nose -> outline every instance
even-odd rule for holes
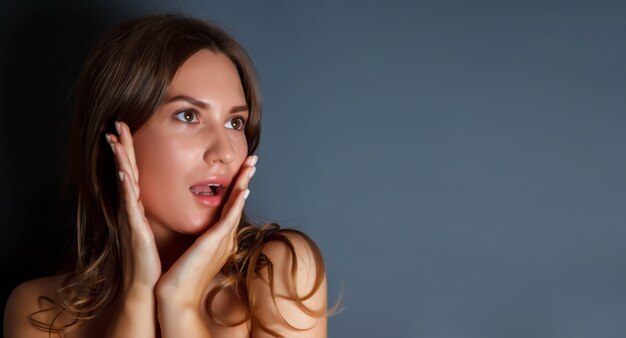
[[[207,138],[206,149],[203,156],[205,162],[212,166],[220,162],[224,164],[229,163],[234,160],[235,152],[233,146],[229,137],[226,131],[222,130],[224,128],[214,128],[207,131],[209,137]]]

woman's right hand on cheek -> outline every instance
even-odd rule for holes
[[[117,172],[119,197],[121,204],[121,208],[117,219],[122,258],[124,292],[130,292],[137,289],[148,290],[153,290],[161,275],[161,264],[158,253],[153,232],[145,216],[143,207],[139,198],[140,194],[138,182],[139,175],[136,164],[132,136],[127,125],[122,122],[116,122],[116,128],[118,132],[118,136],[107,134],[106,138],[110,145],[114,154]]]

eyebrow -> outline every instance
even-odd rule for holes
[[[207,109],[211,106],[208,103],[198,99],[184,95],[178,95],[168,99],[164,102],[165,104],[170,103],[176,101],[184,101],[189,103],[202,109]],[[248,111],[249,109],[247,104],[243,105],[237,106],[231,108],[230,113],[231,114],[239,112]]]

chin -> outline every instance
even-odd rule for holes
[[[212,227],[218,221],[217,217],[212,217],[207,217],[197,220],[187,222],[176,230],[180,233],[187,235],[193,235],[198,236],[202,234]]]

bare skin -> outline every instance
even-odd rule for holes
[[[232,63],[224,54],[203,50],[193,55],[181,66],[173,80],[166,99],[146,124],[133,134],[123,122],[117,123],[118,135],[106,135],[116,160],[119,188],[125,207],[118,216],[121,237],[124,285],[115,305],[103,315],[74,326],[65,333],[65,337],[247,337],[265,338],[270,336],[249,321],[235,327],[223,327],[212,321],[203,305],[207,294],[223,277],[219,271],[235,248],[235,235],[247,195],[249,182],[255,172],[256,156],[247,156],[247,145],[242,125],[249,115],[237,71]],[[288,337],[326,337],[326,318],[312,318],[285,299],[277,298],[278,313],[269,292],[267,271],[262,271],[262,278],[255,281],[249,287],[262,320],[273,329]],[[12,293],[5,311],[5,337],[48,337],[47,333],[35,330],[28,321],[27,315],[49,305],[36,302],[39,295],[51,295],[59,281],[57,277],[48,277],[23,283]],[[273,261],[275,270],[274,281],[277,295],[290,295],[291,259],[284,244],[268,243],[262,251]],[[298,268],[296,290],[301,297],[312,288],[316,267],[305,242],[293,237]],[[218,207],[211,207],[198,201],[190,191],[192,185],[217,176],[223,177],[228,186]],[[223,292],[214,300],[213,307],[219,317],[227,321],[236,321],[244,317],[247,309],[233,293]],[[304,303],[312,309],[326,309],[326,280],[318,292]],[[293,326],[309,329],[304,331],[294,330],[283,323],[280,314]],[[59,323],[68,322],[68,318],[59,318]]]

